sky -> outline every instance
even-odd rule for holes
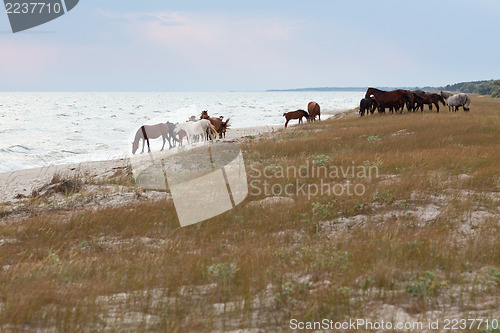
[[[259,91],[270,89],[317,87],[410,86],[438,86],[460,82],[500,78],[500,0],[453,1],[445,0],[402,1],[398,0],[341,1],[223,0],[174,0],[80,0],[79,4],[70,12],[50,22],[23,32],[12,34],[6,13],[0,12],[0,91]]]

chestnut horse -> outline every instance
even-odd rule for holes
[[[302,123],[302,118],[304,117],[309,120],[310,116],[305,110],[300,109],[299,110],[287,112],[282,115],[286,118],[285,128],[287,128],[287,126],[288,122],[292,119],[299,119],[299,124]]]
[[[201,119],[208,119],[219,135],[219,139],[222,139],[223,132],[225,136],[226,129],[227,130],[229,126],[230,117],[225,122],[220,118],[210,117],[207,110],[203,111],[202,112],[200,118]]]
[[[309,116],[308,121],[315,121],[316,116],[318,116],[318,120],[320,120],[320,108],[319,104],[313,101],[312,101],[308,103],[308,110]]]
[[[403,106],[405,102],[409,100],[409,95],[407,91],[401,89],[390,91],[385,91],[378,89],[369,87],[364,97],[366,98],[374,96],[379,104],[379,112],[385,112],[385,108],[389,108],[392,112],[393,109],[399,110],[399,108]]]

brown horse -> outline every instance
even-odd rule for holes
[[[421,109],[421,112],[423,112],[423,105],[426,104],[429,106],[429,110],[432,111],[432,104],[436,105],[437,113],[439,113],[439,102],[441,102],[446,107],[446,103],[444,99],[440,94],[434,93],[424,92],[420,93],[414,92],[415,101],[417,105],[415,109],[416,110]]]
[[[304,117],[309,120],[310,116],[305,110],[300,109],[299,110],[287,112],[282,115],[286,118],[285,128],[287,128],[287,126],[288,122],[292,119],[299,119],[299,124],[302,123],[302,118]]]
[[[313,101],[312,101],[308,103],[308,108],[309,116],[308,121],[315,121],[316,116],[318,116],[318,120],[320,120],[320,108],[319,104]]]
[[[222,121],[221,132],[222,136],[225,138],[226,132],[227,130],[230,126],[229,122],[230,118],[228,118],[224,123],[223,118],[225,117],[221,116],[218,118]]]
[[[363,116],[366,111],[367,116],[369,111],[372,115],[373,114],[375,109],[378,107],[378,103],[375,98],[369,97],[367,98],[365,98],[361,99],[360,104],[360,108],[359,112],[360,116]]]
[[[230,118],[228,118],[225,122],[220,118],[210,117],[207,110],[203,111],[202,112],[200,118],[201,119],[208,119],[219,135],[219,139],[222,139],[223,131],[225,137],[225,131],[229,128],[229,124]]]
[[[369,87],[365,95],[365,98],[369,97],[374,96],[379,104],[379,112],[385,112],[385,108],[389,108],[392,112],[393,109],[399,110],[404,104],[408,100],[409,96],[407,92],[401,89],[390,91],[385,91]]]
[[[406,105],[408,112],[413,111],[414,109],[415,98],[413,92],[409,91],[410,90],[405,90],[405,92],[404,97],[406,101]],[[402,114],[403,109],[402,107],[401,112]]]

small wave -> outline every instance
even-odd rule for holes
[[[80,151],[63,150],[62,151],[61,149],[61,153],[67,153],[77,155],[84,154],[84,152]]]
[[[1,130],[0,129],[0,134],[5,133],[22,132],[26,130],[27,129],[22,129],[9,128]]]
[[[32,148],[21,145],[12,145],[5,149],[1,149],[7,152],[27,152],[32,150]]]

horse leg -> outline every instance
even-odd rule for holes
[[[439,105],[440,104],[436,103],[435,104],[437,111],[438,114],[439,112]]]
[[[162,135],[163,144],[161,150],[159,151],[163,151],[164,149],[164,145],[165,147],[166,140],[165,136]]]
[[[287,119],[285,124],[285,128],[287,128],[287,125],[289,121],[289,119]]]
[[[143,139],[143,142],[141,154],[144,153],[145,141],[145,139]]]
[[[171,141],[171,137],[170,134],[165,137],[167,138],[169,145],[169,149],[173,148],[172,147]]]

